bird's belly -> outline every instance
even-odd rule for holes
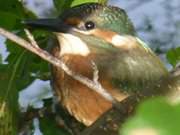
[[[92,124],[95,121],[105,112],[112,107],[112,103],[104,98],[100,95],[89,88],[83,84],[82,84],[66,74],[65,72],[60,69],[53,67],[52,70],[53,81],[53,85],[58,97],[59,97],[62,104],[69,112],[72,115],[79,121],[83,123],[88,126]],[[75,56],[74,55],[73,59],[67,57],[63,59],[66,63],[69,68],[74,71],[91,79],[93,78],[93,71],[92,67],[91,62],[88,62],[88,60],[81,57]],[[100,71],[99,73],[99,81],[105,89],[107,89],[116,99],[120,101],[127,97],[128,96],[121,93],[120,94],[120,90],[114,88],[109,81],[108,78],[104,77],[102,73]]]
[[[58,97],[60,97],[60,101],[64,107],[68,110],[70,114],[74,116],[77,120],[83,123],[88,126],[92,124],[100,115],[106,111],[111,108],[112,104],[110,102],[103,98],[97,93],[93,91],[84,85],[65,74],[63,72],[61,75],[58,73],[54,73],[57,75],[53,75],[53,76],[54,83],[53,84]]]

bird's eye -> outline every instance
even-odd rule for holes
[[[85,28],[88,30],[94,29],[95,27],[95,26],[94,22],[90,21],[89,21],[85,23]]]

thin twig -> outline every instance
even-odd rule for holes
[[[38,44],[37,43],[32,35],[28,29],[24,29],[25,32],[28,38],[32,45],[39,48]]]
[[[73,78],[78,81],[95,91],[101,95],[106,99],[112,102],[113,103],[117,102],[116,101],[101,85],[97,85],[97,83],[89,79],[88,78],[78,74],[69,69],[62,61],[47,52],[48,51],[43,50],[34,44],[35,43],[30,43],[22,38],[2,28],[0,28],[0,35],[1,35],[16,43],[22,47],[41,57],[41,58],[58,67],[65,71],[67,74]],[[32,38],[33,36],[29,33],[28,33],[30,37],[29,39],[34,39]]]

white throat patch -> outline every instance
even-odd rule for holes
[[[63,56],[61,55],[68,54],[72,54],[76,55],[87,56],[90,52],[90,51],[86,43],[81,40],[80,38],[73,35],[71,34],[60,33],[56,34],[60,43],[61,49],[60,55]]]

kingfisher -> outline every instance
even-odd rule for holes
[[[71,70],[92,80],[94,76],[94,64],[97,68],[98,72],[98,81],[107,92],[115,99],[120,102],[133,94],[139,93],[153,86],[160,80],[169,76],[169,74],[166,68],[159,58],[142,40],[138,38],[132,23],[123,9],[117,7],[95,3],[86,3],[71,8],[62,13],[59,17],[55,18],[40,19],[34,20],[28,20],[24,23],[32,27],[48,30],[54,33],[59,43],[52,45],[51,54],[64,62]],[[79,121],[83,123],[87,126],[89,126],[93,123],[105,112],[112,107],[112,102],[106,99],[99,94],[87,87],[86,85],[82,84],[68,75],[61,69],[52,65],[52,86],[59,99],[60,104],[73,116]]]

